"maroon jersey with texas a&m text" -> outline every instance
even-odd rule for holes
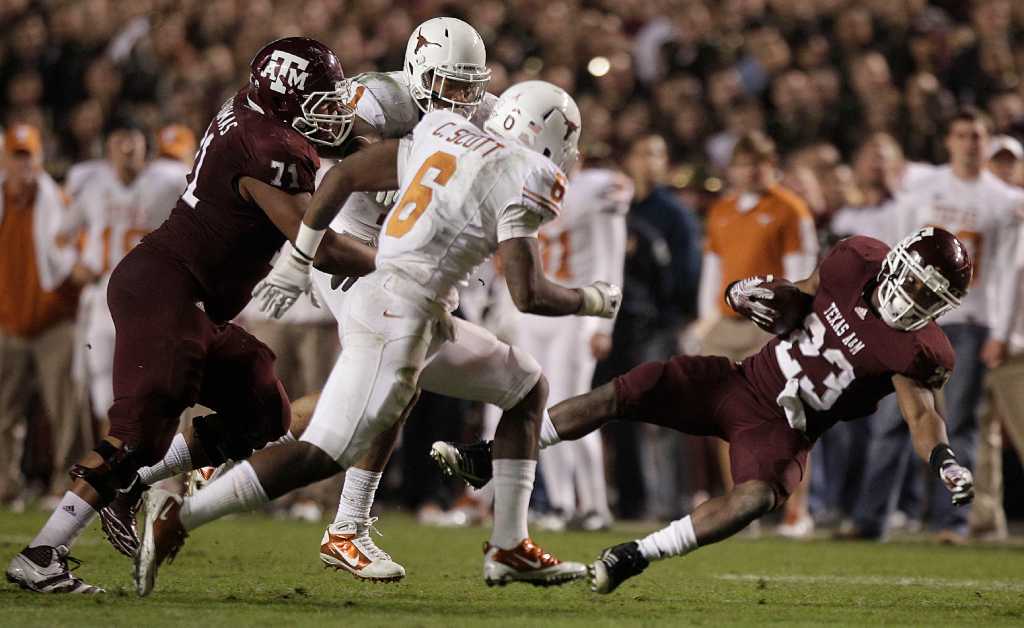
[[[231,320],[245,306],[256,283],[268,273],[270,260],[283,244],[285,237],[258,206],[243,199],[239,193],[238,182],[243,177],[250,177],[291,193],[313,193],[319,159],[312,145],[299,133],[284,123],[261,112],[259,107],[249,99],[246,87],[225,103],[210,124],[201,142],[187,186],[167,221],[144,240],[145,244],[156,246],[182,262],[196,278],[203,291],[201,298],[208,315],[215,321]]]
[[[813,300],[811,312],[804,318],[803,325],[786,336],[773,339],[760,352],[741,363],[744,374],[756,392],[767,402],[779,404],[792,426],[816,438],[838,421],[852,420],[871,414],[881,399],[894,391],[892,377],[898,373],[930,388],[941,388],[954,366],[954,352],[944,333],[934,321],[915,332],[901,331],[888,326],[879,316],[869,301],[877,283],[877,277],[890,247],[870,237],[856,236],[839,241],[819,266],[819,286]]]

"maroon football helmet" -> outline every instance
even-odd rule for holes
[[[884,321],[892,327],[907,331],[917,330],[947,311],[959,306],[966,293],[972,277],[973,265],[965,246],[951,233],[938,227],[925,227],[905,238],[893,247],[885,258],[880,275],[879,293],[880,313]]]
[[[291,126],[311,141],[321,145],[338,146],[343,143],[351,130],[355,114],[350,104],[349,91],[339,59],[331,49],[316,40],[303,37],[289,37],[276,40],[266,45],[255,56],[250,65],[251,98],[264,112]]]

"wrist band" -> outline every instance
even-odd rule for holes
[[[947,444],[939,444],[934,447],[929,457],[929,463],[931,467],[936,474],[940,474],[943,467],[948,463],[958,463],[954,453]]]
[[[318,248],[326,233],[325,229],[316,230],[310,227],[301,221],[295,240],[293,250],[302,258],[307,262],[311,262],[315,256]]]

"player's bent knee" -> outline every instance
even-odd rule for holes
[[[301,450],[298,461],[303,471],[304,479],[310,483],[327,478],[341,471],[343,469],[333,457],[318,446],[307,441],[297,441],[296,444]]]
[[[777,488],[771,483],[759,480],[751,480],[735,486],[730,495],[730,500],[738,511],[742,512],[753,518],[759,517],[778,507],[785,501],[785,497],[780,497]]]
[[[96,492],[104,504],[113,501],[117,491],[123,489],[127,489],[137,478],[137,471],[142,466],[134,456],[132,451],[123,446],[116,447],[108,441],[102,440],[93,451],[101,458],[100,465],[92,467],[87,467],[81,464],[74,465],[69,472],[70,476],[74,479],[83,481],[91,486]]]
[[[647,417],[644,407],[657,397],[657,393],[665,374],[666,362],[654,361],[641,364],[612,381],[620,417],[623,421]]]

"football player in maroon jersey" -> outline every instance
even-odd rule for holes
[[[929,227],[910,235],[891,249],[879,241],[861,236],[844,239],[832,249],[812,276],[795,284],[758,276],[733,283],[724,295],[729,306],[777,336],[758,353],[738,364],[721,357],[679,356],[667,361],[645,363],[599,388],[554,406],[542,429],[542,446],[580,437],[613,420],[643,421],[693,434],[718,436],[729,442],[734,489],[697,507],[693,513],[642,539],[606,548],[590,568],[592,590],[609,594],[625,580],[643,571],[651,561],[680,555],[730,537],[766,513],[781,506],[804,475],[808,451],[819,436],[835,423],[871,415],[880,399],[895,391],[916,450],[951,491],[953,504],[964,505],[973,499],[973,478],[949,447],[944,422],[935,400],[953,368],[954,356],[950,343],[934,320],[960,303],[972,276],[972,263],[961,241],[945,230]],[[491,478],[489,444],[462,446],[435,442],[432,454],[444,470],[479,486]]]
[[[10,562],[6,578],[31,591],[89,593],[102,591],[69,573],[68,548],[97,512],[121,493],[137,490],[139,468],[161,461],[173,440],[194,466],[217,465],[228,459],[239,459],[287,433],[290,421],[289,400],[275,374],[273,353],[254,337],[230,322],[249,301],[254,285],[268,273],[272,256],[295,234],[312,193],[321,150],[337,151],[351,134],[355,118],[340,61],[328,47],[309,38],[291,37],[270,43],[256,54],[251,64],[250,82],[222,106],[205,133],[185,190],[167,221],[143,240],[113,271],[107,295],[116,330],[110,434],[70,472],[76,481],[36,538]],[[324,271],[357,276],[373,271],[374,250],[350,238],[329,234],[330,244],[311,262]],[[195,419],[186,436],[175,437],[181,412],[199,402],[216,413]]]

